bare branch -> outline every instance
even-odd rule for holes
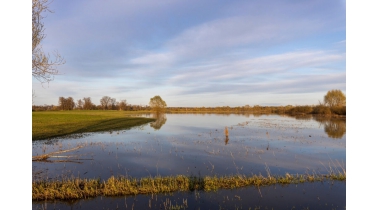
[[[48,12],[53,12],[48,8],[49,0],[33,0],[32,5],[32,76],[36,79],[42,83],[45,82],[49,82],[54,79],[54,75],[58,75],[57,66],[65,64],[64,58],[57,52],[53,53],[54,58],[52,61],[49,53],[45,54],[42,47],[41,42],[46,36],[44,33],[44,25],[42,21],[44,17],[41,13]]]

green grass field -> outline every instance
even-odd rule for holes
[[[137,117],[128,117],[129,114],[135,114],[139,112],[117,111],[110,110],[108,111],[88,110],[90,111],[80,110],[74,111],[54,111],[32,112],[32,140],[38,140],[47,139],[55,137],[59,137],[72,134],[77,134],[89,132],[112,131],[126,129],[136,126],[142,125],[146,123],[154,121],[156,119]]]

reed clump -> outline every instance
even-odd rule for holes
[[[230,136],[229,135],[228,127],[226,125],[224,132],[226,137]]]
[[[69,178],[58,180],[45,180],[33,181],[32,186],[32,200],[57,200],[80,199],[99,196],[108,196],[131,195],[144,194],[167,193],[179,191],[191,191],[195,190],[214,191],[221,189],[232,189],[241,187],[252,186],[260,187],[278,184],[283,185],[329,180],[333,180],[346,181],[346,173],[345,172],[332,173],[325,175],[319,175],[315,174],[311,175],[292,175],[287,173],[283,176],[276,176],[270,175],[266,176],[258,175],[246,176],[242,175],[222,176],[207,176],[203,177],[199,176],[186,176],[182,175],[161,177],[163,176],[140,178],[142,179],[121,176],[117,177],[112,176],[108,180],[92,179]]]

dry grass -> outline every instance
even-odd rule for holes
[[[183,176],[183,175],[163,177],[159,176],[155,177],[148,177],[139,179],[127,177],[112,177],[107,180],[103,181],[99,179],[90,179],[70,178],[61,180],[47,181],[34,181],[32,184],[32,200],[56,200],[79,199],[98,196],[109,196],[128,195],[147,194],[166,193],[180,191],[191,191],[195,190],[214,191],[221,189],[230,189],[249,186],[253,186],[258,187],[279,184],[283,185],[310,182],[329,180],[333,180],[346,181],[346,176],[345,172],[332,173],[325,175],[298,175],[285,174],[285,176],[274,176],[269,174],[265,177],[261,175],[246,176],[240,175],[218,177],[214,176],[199,177],[193,176]]]

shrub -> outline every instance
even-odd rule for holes
[[[294,114],[292,115],[299,114],[311,114],[313,110],[314,109],[310,106],[297,106],[292,108],[287,112],[290,114]]]
[[[346,115],[346,106],[341,106],[343,107],[331,107],[331,111],[333,114],[342,115]]]
[[[322,105],[317,105],[318,106],[314,107],[313,112],[313,114],[330,115],[331,115],[331,111],[329,107]]]

